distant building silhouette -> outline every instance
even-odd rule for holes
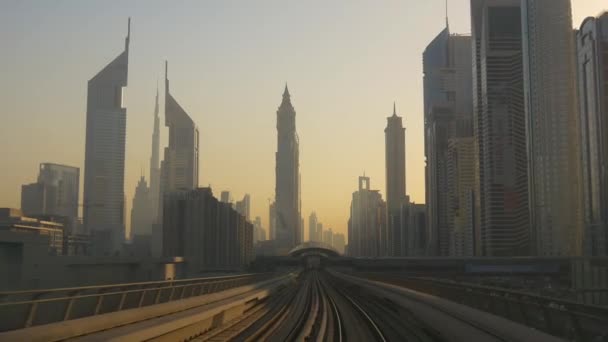
[[[291,103],[289,91],[286,84],[284,92],[282,102],[277,111],[277,134],[276,171],[275,204],[276,206],[276,218],[275,237],[279,251],[279,253],[286,253],[292,248],[299,244],[301,236],[300,193],[299,185],[300,181],[299,174],[299,139],[296,130],[296,113]]]
[[[150,200],[150,195],[146,180],[142,175],[136,188],[131,211],[131,237],[133,238],[137,235],[146,235],[151,236],[152,232],[152,225],[154,218],[151,214],[152,210],[153,204]]]
[[[309,241],[319,241],[317,235],[317,217],[315,212],[314,211],[310,214],[308,223],[309,225]]]
[[[154,118],[150,164],[149,172],[150,182],[149,187],[143,175],[137,185],[132,203],[130,232],[131,238],[131,253],[147,256],[152,254],[152,237],[154,229],[160,229],[161,225],[158,221],[159,217],[160,197],[160,173],[161,175],[159,156],[160,143],[159,110],[159,94],[157,85],[155,101]],[[159,255],[159,251],[153,254]]]
[[[323,223],[317,221],[316,230],[316,235],[315,233],[316,241],[317,242],[322,242],[323,232]]]
[[[388,234],[388,254],[392,256],[404,256],[404,249],[402,236],[405,234],[406,224],[402,219],[401,212],[401,208],[406,200],[406,168],[405,131],[401,117],[397,116],[395,103],[392,116],[387,118],[387,125],[385,129],[385,161],[386,183],[386,194]]]
[[[359,190],[353,193],[350,209],[350,216],[348,224],[348,251],[350,256],[359,257],[372,257],[387,256],[387,237],[386,214],[386,204],[383,200],[378,190],[370,190],[370,177],[359,177]]]
[[[328,228],[323,234],[322,242],[330,246],[333,246],[333,238],[334,234],[331,228]]]
[[[167,257],[180,256],[187,258],[190,273],[197,274],[202,271],[223,270],[238,270],[253,260],[253,225],[227,203],[223,203],[214,198],[211,188],[198,188],[190,191],[175,191],[166,195],[164,199],[163,232],[163,255]]]
[[[220,201],[223,203],[231,203],[232,201],[229,191],[223,191],[221,192]]]
[[[250,195],[246,193],[241,201],[237,201],[235,205],[235,209],[249,222],[251,222],[251,218],[250,209],[251,204]]]
[[[151,255],[152,228],[156,218],[152,214],[157,206],[155,202],[151,198],[151,190],[148,186],[144,176],[142,175],[136,187],[131,209],[131,217],[130,232],[131,248],[130,252],[140,256],[147,256]]]
[[[269,240],[275,240],[276,238],[276,209],[275,202],[271,202],[269,205]]]
[[[344,234],[339,233],[335,233],[333,236],[332,244],[335,249],[342,254],[346,253],[345,252],[345,246],[346,242]]]
[[[127,109],[123,107],[123,87],[127,87],[130,27],[125,42],[124,51],[92,78],[88,82],[87,100],[84,193],[83,213],[85,230],[93,235],[93,250],[95,254],[113,254],[121,252],[125,237],[125,205],[124,182],[125,160],[126,120]]]
[[[424,89],[424,130],[426,165],[425,171],[426,187],[426,200],[428,223],[428,254],[447,256],[449,249],[449,235],[447,187],[447,153],[448,139],[455,136],[472,135],[472,131],[467,132],[457,129],[455,121],[467,120],[471,121],[473,112],[472,101],[471,36],[451,34],[446,21],[446,27],[433,40],[426,48],[423,55]]]
[[[21,199],[21,209],[25,216],[60,216],[65,218],[67,223],[67,233],[75,233],[78,227],[79,187],[80,173],[79,168],[70,166],[51,163],[40,163],[39,171],[37,182],[22,186]]]
[[[151,206],[149,215],[154,218],[155,223],[158,216],[160,189],[160,177],[161,175],[159,153],[160,146],[159,107],[159,98],[158,87],[157,87],[154,112],[154,122],[152,138],[152,149],[150,161],[150,171],[149,178],[150,182],[149,187],[149,201],[151,202]]]
[[[476,211],[480,216],[475,218],[479,223],[479,232],[475,235],[477,255],[490,256],[518,256],[530,254],[530,219],[529,214],[525,108],[522,47],[522,24],[520,0],[471,0],[472,17],[474,106],[476,145],[478,156],[477,186]]]
[[[257,215],[253,223],[254,231],[254,242],[265,241],[266,239],[266,230],[264,229],[262,225],[261,218]]]
[[[606,256],[608,252],[608,171],[608,110],[608,59],[608,11],[596,18],[590,17],[585,19],[577,33],[579,102],[579,106],[581,130],[582,183],[584,232],[581,239],[584,247],[583,254],[590,256]]]

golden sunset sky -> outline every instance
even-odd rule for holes
[[[314,209],[323,225],[345,233],[351,197],[363,172],[370,176],[372,187],[385,194],[384,165],[384,128],[395,101],[406,126],[407,192],[417,203],[424,203],[423,113],[422,108],[422,51],[445,25],[444,1],[373,0],[255,1],[75,1],[28,1],[6,0],[0,2],[0,115],[0,207],[20,207],[20,185],[35,181],[40,162],[54,162],[80,167],[83,180],[86,96],[86,82],[123,50],[128,16],[133,17],[128,86],[126,90],[127,132],[125,190],[129,215],[135,185],[142,171],[148,176],[156,80],[162,85],[164,59],[168,59],[172,94],[190,114],[200,129],[200,186],[211,185],[218,198],[221,190],[230,190],[236,201],[248,192],[252,198],[252,217],[261,216],[266,229],[268,224],[268,199],[274,196],[274,154],[276,150],[276,113],[286,81],[297,113],[297,129],[299,134],[303,215],[308,236],[308,216]],[[449,0],[449,24],[453,33],[470,33],[469,0]],[[576,28],[586,16],[595,16],[608,7],[606,0],[573,0],[573,23]],[[164,126],[160,133],[163,147],[166,143],[167,132]]]

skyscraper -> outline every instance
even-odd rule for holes
[[[287,251],[300,243],[300,226],[301,222],[300,207],[299,180],[299,139],[296,130],[296,113],[291,103],[289,91],[286,84],[284,92],[282,102],[277,111],[277,132],[276,173],[275,201],[276,209],[276,225],[275,230],[277,245],[281,251]]]
[[[132,239],[136,236],[140,236],[144,235],[150,237],[152,233],[152,224],[155,218],[150,214],[154,203],[150,199],[150,195],[146,180],[142,175],[136,188],[131,211],[131,226],[130,233]]]
[[[157,222],[153,227],[152,252],[155,256],[164,253],[164,221],[163,216],[165,211],[163,207],[166,202],[164,198],[174,192],[194,189],[198,187],[199,171],[199,132],[195,124],[188,114],[179,104],[170,93],[168,74],[168,62],[165,62],[165,126],[169,127],[168,145],[164,150],[164,158],[161,163],[159,196]]]
[[[123,87],[127,87],[130,31],[130,18],[129,27],[125,41],[124,51],[92,78],[88,82],[87,103],[84,191],[84,201],[83,205],[85,230],[93,234],[93,250],[95,254],[113,254],[120,251],[125,237],[125,220],[124,213],[125,209],[124,182],[125,157],[126,121],[126,110],[123,106]]]
[[[378,190],[370,190],[370,177],[359,177],[359,190],[353,193],[350,209],[350,216],[348,226],[348,248],[350,256],[356,256],[375,257],[388,255],[387,250],[386,204],[383,200]]]
[[[423,54],[424,90],[424,127],[426,166],[425,170],[426,180],[426,195],[428,224],[427,253],[431,255],[447,255],[449,243],[447,185],[447,153],[448,139],[457,136],[469,136],[473,133],[466,129],[467,125],[455,124],[458,122],[463,123],[472,120],[473,111],[472,100],[472,67],[471,36],[451,34],[446,19],[446,26],[426,48]]]
[[[608,170],[608,11],[596,18],[590,17],[584,20],[576,36],[578,61],[579,108],[581,131],[581,152],[582,167],[581,180],[582,186],[584,231],[582,239],[584,255],[593,256],[604,256],[608,254],[608,173],[604,170]]]
[[[168,74],[168,64],[166,61],[165,66],[165,124],[169,129],[169,141],[164,153],[164,159],[161,164],[161,194],[167,194],[174,191],[183,190],[191,190],[198,187],[199,171],[199,132],[195,124],[189,115],[179,104],[170,93]]]
[[[402,118],[396,115],[396,107],[394,103],[392,116],[387,118],[387,126],[384,131],[385,133],[385,157],[386,179],[386,194],[388,234],[388,251],[390,256],[398,256],[402,255],[402,235],[405,228],[405,223],[401,219],[401,208],[406,198],[406,194],[405,131],[402,122]]]
[[[149,177],[150,181],[149,192],[149,201],[151,202],[149,215],[154,218],[154,222],[158,216],[158,212],[160,191],[160,172],[159,150],[160,146],[159,109],[159,99],[158,88],[157,88],[155,100],[154,117],[154,122],[152,138],[152,149],[150,161],[150,172]]]
[[[309,241],[318,241],[317,234],[317,217],[315,212],[314,211],[310,214],[309,219]]]
[[[529,169],[530,214],[533,230],[531,238],[533,242],[532,250],[538,255],[580,255],[582,251],[582,224],[580,186],[580,176],[579,123],[577,103],[576,74],[576,51],[572,26],[571,5],[570,0],[524,0],[522,4],[524,84],[526,123]]]
[[[522,43],[522,30],[520,0],[471,0],[471,8],[473,51],[473,84],[474,126],[476,150],[479,164],[476,176],[476,189],[475,193],[479,194],[479,218],[480,226],[475,238],[479,247],[477,254],[488,256],[509,256],[528,255],[530,251],[530,222],[528,204],[528,185],[525,112],[524,107]]]

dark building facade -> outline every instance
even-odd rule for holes
[[[479,223],[475,236],[476,255],[491,256],[521,256],[530,254],[530,222],[528,192],[528,171],[523,69],[521,4],[519,0],[472,0],[471,7],[473,50],[473,90],[475,146],[478,158],[475,193],[480,194],[476,198],[476,219]]]
[[[608,170],[608,11],[596,18],[590,17],[584,20],[577,34],[579,101],[579,108],[581,128],[582,186],[582,202],[584,227],[582,241],[584,255],[593,256],[608,256],[608,173],[604,170]]]
[[[208,271],[219,270],[231,270],[240,269],[251,261],[253,257],[253,224],[249,222],[233,208],[231,204],[218,201],[214,196],[210,188],[198,188],[193,190],[175,192],[165,195],[163,219],[163,255],[167,257],[184,256],[188,264],[188,271],[192,274]]]

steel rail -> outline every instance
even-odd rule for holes
[[[373,327],[374,331],[376,334],[380,339],[381,340],[385,342],[387,341],[384,335],[381,330],[375,322],[361,306],[354,300],[348,295],[343,292],[341,294],[364,316],[369,324]]]
[[[405,298],[427,306],[452,318],[463,323],[472,327],[497,339],[498,340],[507,342],[510,341],[515,342],[516,340],[511,339],[504,336],[499,332],[484,326],[477,322],[469,318],[466,318],[456,314],[440,306],[412,295],[406,295],[402,292],[396,290],[389,287],[382,288],[387,292],[403,296],[405,295]],[[345,275],[341,275],[350,278],[354,278],[356,277]]]

